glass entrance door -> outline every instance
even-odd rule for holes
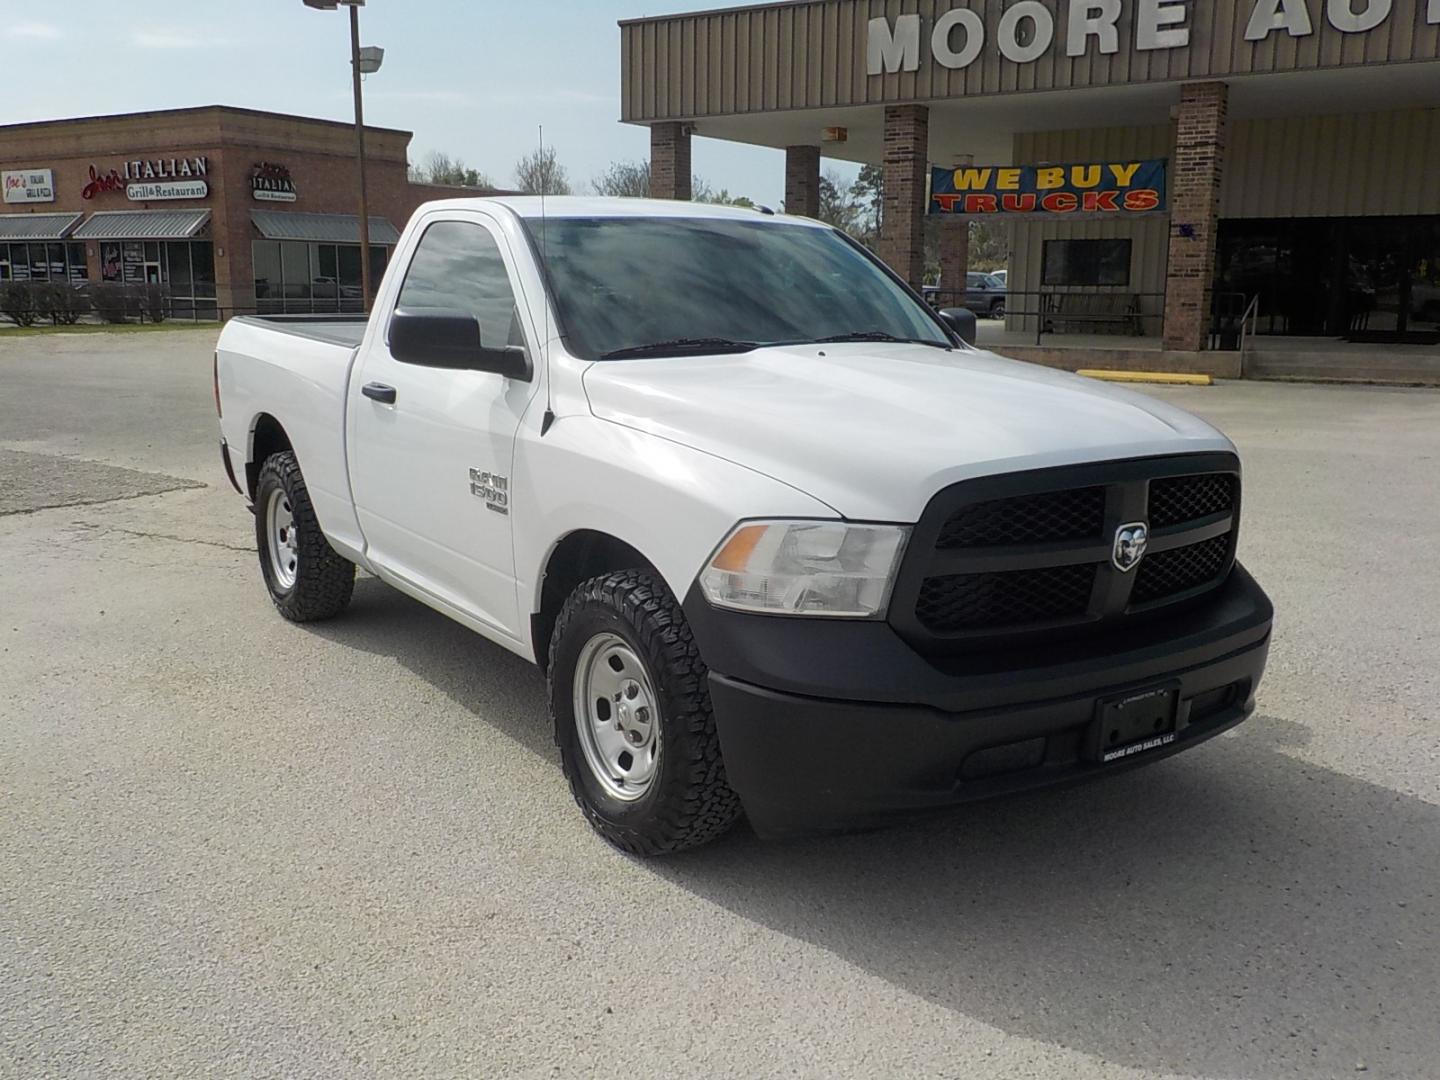
[[[1353,218],[1235,220],[1221,222],[1215,290],[1259,298],[1259,334],[1332,336],[1364,340],[1423,341],[1440,337],[1440,218],[1357,217]]]
[[[1424,332],[1440,332],[1440,221],[1432,219],[1427,222],[1418,223],[1411,233],[1412,245],[1406,275],[1407,279],[1407,330]]]

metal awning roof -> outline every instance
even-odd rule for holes
[[[66,239],[84,215],[77,213],[12,213],[0,215],[0,242],[35,240],[41,241]]]
[[[253,223],[265,239],[359,244],[359,215],[348,215],[251,210]],[[370,216],[369,221],[371,245],[395,246],[399,239],[399,231],[384,217]]]
[[[209,222],[212,212],[208,209],[186,209],[180,210],[126,211],[105,211],[94,213],[74,233],[75,239],[88,240],[179,240],[192,238]]]

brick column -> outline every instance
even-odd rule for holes
[[[1193,83],[1182,86],[1176,143],[1172,164],[1171,226],[1164,319],[1164,345],[1167,350],[1198,351],[1206,346],[1210,324],[1220,204],[1220,191],[1228,131],[1228,86],[1223,83]]]
[[[813,218],[819,215],[820,155],[820,147],[799,145],[786,147],[785,191],[785,213]]]
[[[965,306],[964,295],[967,285],[970,241],[970,220],[964,217],[947,216],[940,219],[940,258],[941,274],[940,283],[943,305],[947,307]]]
[[[691,136],[687,125],[674,121],[651,125],[651,197],[688,201],[692,198]]]
[[[883,215],[878,255],[916,290],[923,285],[925,265],[924,250],[924,218],[927,198],[928,146],[928,107],[917,105],[891,105],[885,109]]]

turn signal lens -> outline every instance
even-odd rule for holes
[[[910,529],[904,527],[819,521],[779,521],[740,524],[722,543],[700,577],[701,588],[711,603],[722,608],[760,613],[878,619],[884,616]]]

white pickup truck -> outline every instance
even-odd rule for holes
[[[282,616],[300,622],[338,616],[349,602],[357,566],[544,668],[563,767],[581,809],[606,840],[633,853],[671,852],[719,837],[744,812],[762,836],[866,826],[960,801],[1113,771],[1189,748],[1249,716],[1268,652],[1273,608],[1235,558],[1242,490],[1235,447],[1209,424],[1155,399],[975,350],[968,312],[935,312],[866,250],[823,223],[747,210],[631,200],[494,198],[429,203],[412,218],[390,263],[369,318],[235,318],[221,334],[215,367],[225,469],[252,506],[263,578]]]

